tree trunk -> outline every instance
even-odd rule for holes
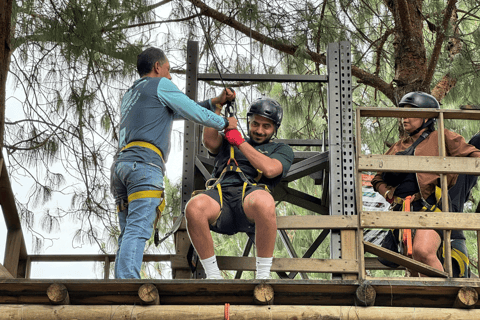
[[[412,1],[400,0],[390,2],[390,9],[394,17],[395,21],[394,40],[393,44],[394,48],[395,74],[394,82],[396,82],[395,99],[394,103],[397,105],[403,95],[412,91],[417,91],[421,88],[427,68],[427,61],[423,35],[424,30],[423,25],[423,17],[421,16],[422,4],[421,0]]]
[[[13,0],[0,0],[0,30],[5,30],[0,33],[0,150],[3,149],[4,143],[5,112],[6,96],[6,81],[8,73],[11,53],[10,40],[11,42],[11,20],[12,16]]]

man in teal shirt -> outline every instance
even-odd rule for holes
[[[198,104],[190,99],[175,86],[171,80],[169,62],[162,50],[155,48],[148,48],[137,57],[137,69],[141,78],[135,81],[122,98],[119,146],[120,153],[115,163],[112,184],[115,195],[120,227],[117,255],[115,263],[115,275],[117,279],[139,278],[145,244],[152,234],[156,211],[161,209],[161,201],[163,197],[163,179],[165,171],[165,163],[168,159],[173,120],[178,119],[186,119],[219,130],[236,128],[237,123],[235,118],[224,118],[212,112],[217,104],[224,104],[234,98],[234,93],[224,90],[219,96]]]

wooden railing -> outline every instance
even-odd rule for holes
[[[404,108],[369,108],[361,107],[356,109],[356,141],[357,151],[361,151],[361,117],[389,117],[404,118],[408,117],[429,118],[437,118],[437,123],[439,135],[439,156],[434,157],[382,155],[364,155],[359,152],[357,154],[357,186],[361,184],[361,176],[363,172],[422,172],[439,173],[442,192],[442,206],[448,208],[448,191],[446,174],[457,173],[480,175],[480,158],[447,157],[445,149],[444,119],[480,120],[480,112],[476,111]],[[394,212],[370,212],[362,210],[362,201],[361,197],[357,191],[357,197],[359,217],[359,236],[363,233],[363,228],[384,228],[401,229],[405,228],[418,229],[444,229],[444,242],[449,244],[451,230],[472,230],[477,232],[477,238],[480,244],[480,214],[474,213],[439,212]],[[359,255],[363,257],[363,250],[367,251],[427,275],[441,277],[452,277],[451,245],[445,246],[445,272],[441,272],[421,263],[369,243],[364,243],[364,246],[359,246]],[[361,278],[366,278],[364,261],[359,261],[360,268],[359,273]]]
[[[276,193],[277,198],[288,197],[294,203],[314,212],[311,216],[278,216],[277,221],[279,231],[292,230],[325,230],[319,237],[322,242],[329,230],[341,230],[342,252],[342,259],[313,259],[308,256],[300,257],[274,259],[272,272],[321,273],[341,274],[343,279],[367,280],[366,269],[387,269],[374,258],[365,258],[365,251],[401,264],[401,268],[409,268],[430,276],[447,278],[451,276],[451,248],[447,245],[446,250],[447,261],[445,273],[403,256],[393,254],[379,247],[363,241],[363,229],[368,228],[411,228],[455,230],[476,230],[479,245],[480,215],[475,213],[464,213],[446,212],[432,213],[416,212],[412,214],[401,212],[395,212],[395,219],[392,219],[392,212],[362,211],[361,187],[357,187],[357,205],[358,215],[348,216],[330,216],[323,203],[318,198],[303,194],[287,186],[288,182],[309,174],[314,157],[318,157],[322,153],[315,153],[298,159]],[[104,279],[110,279],[110,265],[115,259],[115,255],[31,255],[27,254],[19,219],[6,169],[2,162],[0,181],[0,201],[8,230],[4,266],[0,265],[0,278],[30,278],[32,262],[68,262],[91,261],[104,263]],[[444,152],[444,140],[439,140],[441,155],[437,157],[402,157],[402,161],[398,161],[398,156],[372,155],[364,155],[360,153],[356,154],[357,186],[361,186],[361,174],[365,172],[388,171],[403,171],[434,172],[442,174],[442,190],[447,191],[445,173],[480,174],[480,159],[445,157]],[[413,112],[419,117],[438,117],[438,129],[441,137],[444,130],[444,119],[457,119],[480,120],[480,112],[472,111],[384,108],[358,108],[356,115],[357,131],[356,150],[361,150],[360,118],[365,117],[405,117]],[[182,271],[181,277],[187,278],[190,274],[186,258],[189,242],[184,223],[175,236],[176,242],[183,236],[181,249],[174,254],[144,254],[144,261],[170,261],[173,269]],[[242,257],[218,257],[219,267],[224,270],[249,271],[255,270],[255,260],[247,254]],[[446,231],[445,239],[449,239],[451,231]],[[313,166],[321,166],[316,159]],[[309,253],[316,248],[314,243]],[[444,194],[443,199],[449,198]]]

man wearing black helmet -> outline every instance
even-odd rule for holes
[[[282,120],[283,110],[277,101],[267,98],[262,98],[255,101],[249,108],[247,115],[247,129],[249,137],[245,140],[237,129],[227,130],[224,135],[211,128],[204,128],[203,143],[215,159],[211,182],[206,191],[192,198],[188,203],[185,211],[189,236],[200,258],[208,279],[222,279],[217,263],[210,230],[220,233],[232,235],[238,232],[255,233],[255,241],[257,250],[256,267],[256,279],[269,279],[277,230],[276,223],[275,203],[270,191],[287,173],[293,161],[294,155],[292,150],[287,144],[271,142],[271,139],[277,132]],[[220,113],[219,107],[215,112]]]
[[[418,172],[419,173],[410,173],[378,172],[372,181],[373,188],[384,196],[386,200],[392,204],[392,210],[401,212],[404,199],[408,196],[412,196],[412,211],[441,211],[441,193],[439,181],[439,174]],[[409,136],[396,142],[385,154],[389,155],[438,156],[438,132],[435,128],[435,119],[409,118],[403,118],[403,126]],[[443,230],[434,230],[418,229],[414,231],[413,246],[413,258],[435,268],[443,271],[443,267],[437,253],[442,243]],[[463,204],[466,200],[471,189],[476,183],[477,176],[461,175],[456,186],[458,174],[447,174],[447,180],[450,198],[454,199],[449,210],[442,210],[452,212],[463,209]],[[445,129],[445,144],[447,156],[472,157],[480,158],[480,136],[474,136],[470,142],[475,145],[466,143],[463,137],[455,133]],[[459,230],[453,230],[451,235],[454,261],[454,277],[467,277],[468,259],[463,232]],[[415,108],[440,108],[438,101],[432,96],[423,92],[411,92],[402,97],[398,107]]]

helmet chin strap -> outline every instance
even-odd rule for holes
[[[429,121],[423,123],[420,127],[413,131],[414,132],[409,133],[409,136],[413,136],[423,129],[424,128],[428,127],[435,122],[435,119],[433,118],[431,118],[427,120]]]

